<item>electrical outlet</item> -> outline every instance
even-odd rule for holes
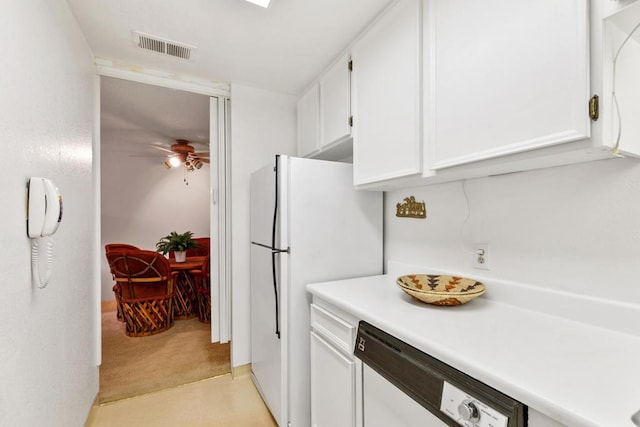
[[[474,244],[474,268],[480,269],[489,270],[489,257],[488,244]]]

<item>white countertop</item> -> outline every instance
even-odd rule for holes
[[[310,293],[373,325],[564,424],[571,426],[633,426],[630,417],[640,409],[640,337],[530,309],[490,298],[491,287],[487,282],[487,293],[462,306],[452,307],[439,307],[417,302],[403,292],[395,283],[396,274],[385,275],[313,284],[306,286]],[[640,316],[635,321],[640,325]]]

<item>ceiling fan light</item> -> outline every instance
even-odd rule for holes
[[[170,157],[168,161],[171,167],[176,167],[180,165],[180,160],[176,157]]]

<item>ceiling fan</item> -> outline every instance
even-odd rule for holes
[[[148,146],[162,152],[166,153],[164,164],[167,169],[184,165],[187,171],[192,171],[196,169],[200,169],[204,163],[209,163],[209,152],[196,152],[193,146],[189,144],[189,141],[184,139],[177,139],[175,144],[172,144],[169,149],[156,145],[151,144]],[[133,157],[157,157],[152,155],[130,155]]]

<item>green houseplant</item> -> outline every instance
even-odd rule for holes
[[[184,262],[187,249],[194,249],[198,247],[197,242],[192,239],[193,233],[190,231],[180,234],[173,230],[169,235],[163,237],[156,244],[157,251],[165,255],[173,250],[177,262]]]

